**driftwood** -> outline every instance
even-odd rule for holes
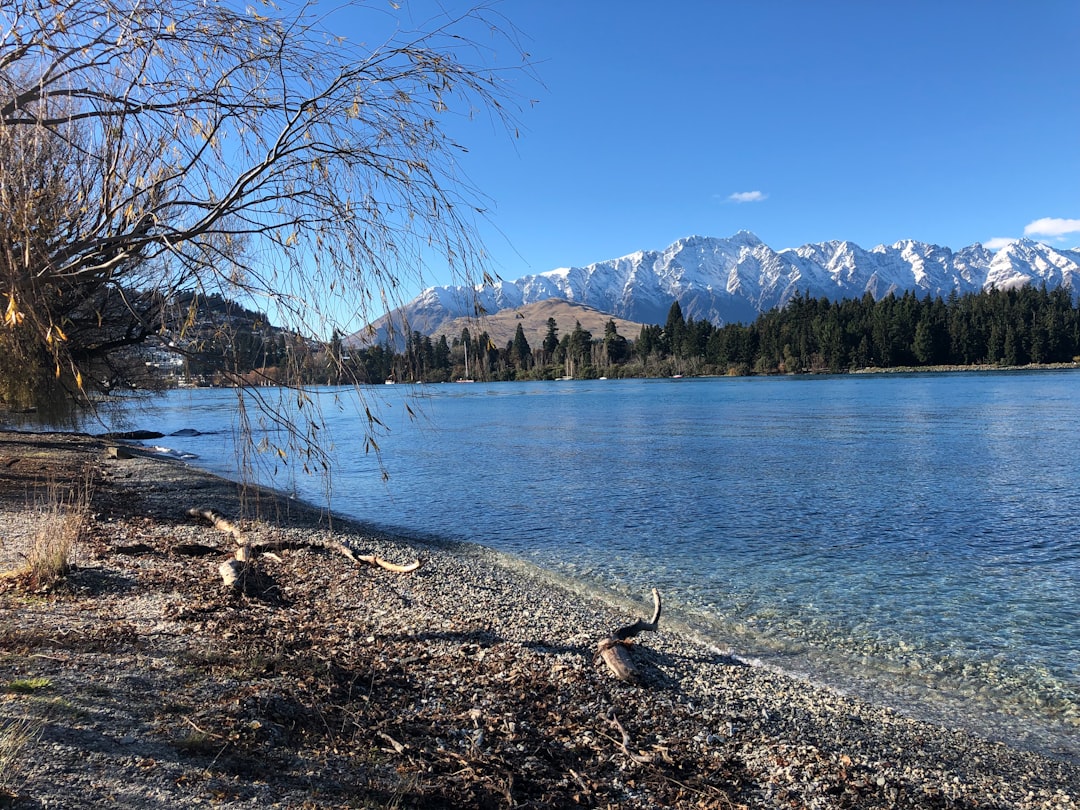
[[[356,554],[353,550],[343,543],[335,543],[331,545],[341,553],[359,564],[361,563],[376,566],[392,572],[401,573],[413,572],[421,567],[422,562],[419,558],[408,564],[396,564],[383,559],[375,555]]]
[[[239,526],[211,509],[192,508],[186,511],[189,516],[204,519],[220,530],[232,536],[237,545],[233,558],[221,564],[218,570],[226,587],[236,587],[241,583],[257,552],[267,554],[274,550],[292,547],[313,547],[324,548],[341,554],[356,563],[376,566],[397,573],[409,573],[421,567],[422,563],[419,559],[404,565],[389,562],[375,555],[358,554],[346,543],[331,541],[248,541]]]
[[[629,734],[617,717],[614,708],[610,708],[606,714],[606,718],[611,726],[620,734],[621,739],[612,738],[624,755],[637,764],[651,764],[659,760],[670,764],[673,762],[667,749],[663,747],[655,746],[653,752],[635,751],[631,749],[631,739]]]
[[[189,516],[204,519],[220,530],[231,535],[237,544],[237,548],[233,558],[224,562],[219,566],[218,571],[225,586],[242,589],[251,559],[250,547],[238,526],[213,510],[192,508],[186,511]]]
[[[399,564],[388,561],[375,555],[358,554],[348,543],[333,541],[292,540],[268,540],[249,543],[250,548],[262,555],[269,555],[272,551],[293,548],[321,548],[338,553],[358,564],[365,564],[375,566],[396,573],[408,573],[419,569],[422,565],[422,561],[417,559],[407,564]]]
[[[202,518],[210,523],[216,528],[233,536],[238,545],[244,545],[244,541],[242,533],[238,526],[213,510],[209,509],[202,510],[196,508],[192,508],[187,511],[188,516]]]
[[[246,574],[247,568],[246,564],[234,558],[220,564],[218,571],[226,587],[237,587],[239,582],[242,582],[242,577]]]
[[[608,668],[616,677],[625,682],[640,683],[640,674],[629,653],[630,639],[645,631],[657,631],[662,609],[662,601],[658,590],[654,588],[652,592],[654,603],[654,611],[651,621],[638,620],[631,624],[616,630],[608,637],[599,642],[597,649],[597,656],[604,661]]]

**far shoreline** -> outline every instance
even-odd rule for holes
[[[1006,366],[993,364],[878,367],[865,367],[834,371],[826,369],[800,372],[654,375],[630,376],[593,376],[507,380],[470,380],[466,382],[480,385],[595,381],[697,379],[813,379],[819,377],[961,374],[966,373],[1017,373],[1080,370],[1080,361],[1066,363],[1032,364]],[[82,418],[92,418],[95,408],[99,406],[124,408],[128,404],[136,406],[173,391],[232,390],[275,388],[291,390],[345,389],[368,390],[383,390],[388,383],[371,382],[246,385],[206,385],[170,386],[157,390],[141,389],[102,400],[86,410],[74,413],[77,426],[69,428],[37,421],[35,409],[11,409],[5,402],[0,402],[0,431],[78,433],[100,438],[108,434],[83,431],[79,423]],[[393,385],[411,386],[454,385],[461,381],[430,382],[417,380],[397,382]],[[10,420],[11,416],[20,417],[15,423]],[[130,396],[126,403],[124,396]]]

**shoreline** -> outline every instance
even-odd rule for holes
[[[901,670],[896,660],[885,658],[858,658],[851,654],[789,641],[786,645],[725,622],[722,618],[692,611],[665,598],[665,628],[681,634],[721,655],[802,683],[858,699],[918,721],[968,733],[1027,752],[1080,766],[1080,748],[1075,741],[1078,728],[1074,713],[1043,711],[1030,699],[1024,702],[1014,695],[1004,699],[988,685],[972,678],[934,678],[930,667],[924,666]],[[515,553],[457,537],[365,522],[331,507],[334,522],[351,525],[367,535],[382,537],[390,544],[424,548],[430,546],[487,559],[492,566],[508,569],[564,591],[573,598],[597,600],[632,615],[647,615],[651,608],[647,594],[614,589],[599,582],[579,578]],[[188,465],[195,471],[219,477],[235,486],[234,479],[199,466],[198,461],[153,452],[137,443],[133,447],[148,457]],[[328,507],[263,485],[255,486],[273,497],[288,500],[325,515]]]
[[[767,671],[779,677],[861,701],[917,722],[962,732],[1021,751],[1080,766],[1080,747],[1074,744],[1076,726],[1036,711],[1032,705],[1003,701],[983,695],[963,693],[955,680],[943,686],[925,677],[925,671],[896,673],[888,661],[858,662],[849,656],[836,655],[826,650],[791,650],[767,644],[747,631],[725,633],[727,627],[721,619],[688,613],[665,602],[665,629],[734,662]],[[569,598],[600,601],[613,610],[625,610],[627,616],[647,615],[651,607],[646,596],[623,593],[546,568],[530,560],[476,542],[364,526],[392,542],[435,546],[452,552],[475,553],[497,567],[511,570],[541,584],[564,590]],[[974,701],[979,707],[975,713],[963,714],[962,710]],[[339,519],[356,523],[354,519],[346,516]]]
[[[217,806],[256,807],[273,795],[284,806],[338,807],[370,796],[385,806],[532,806],[753,806],[1076,807],[1080,791],[1080,766],[938,726],[737,658],[667,625],[639,637],[633,656],[645,675],[642,686],[622,685],[592,660],[597,641],[638,616],[626,605],[572,588],[528,562],[510,566],[504,553],[451,540],[432,542],[371,532],[360,523],[265,490],[240,493],[236,484],[178,461],[157,458],[105,459],[104,442],[89,436],[0,432],[0,561],[10,565],[38,519],[28,495],[89,464],[97,474],[89,537],[64,592],[30,596],[8,589],[0,592],[0,720],[37,712],[46,720],[12,807],[92,806],[110,793],[130,808],[208,802],[221,792]],[[214,572],[229,550],[220,533],[183,515],[190,505],[238,518],[251,537],[299,544],[258,562],[270,585],[260,597],[227,593]],[[425,557],[421,571],[402,575],[357,567],[303,542],[342,539],[394,561]],[[51,680],[40,696],[24,696],[1,687],[33,676]],[[195,542],[219,549],[204,559],[178,556],[176,549]],[[122,550],[138,544],[150,549],[135,555]]]

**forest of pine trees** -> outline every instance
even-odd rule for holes
[[[918,297],[913,293],[837,301],[798,295],[783,308],[763,313],[753,323],[716,326],[707,321],[684,318],[680,305],[674,302],[664,325],[644,326],[634,341],[618,333],[613,320],[608,322],[603,336],[595,336],[580,327],[560,336],[554,319],[549,320],[547,335],[540,346],[530,347],[519,325],[515,338],[506,347],[496,347],[484,332],[473,338],[467,329],[450,344],[413,334],[406,352],[391,359],[398,379],[437,381],[467,377],[480,380],[497,380],[651,376],[846,372],[868,368],[993,365],[1000,366],[1069,363],[1080,355],[1080,312],[1067,288],[1027,287],[1002,291],[998,289],[942,298]],[[470,369],[464,373],[464,344],[469,344]],[[379,381],[381,370],[368,378]],[[391,360],[384,349],[379,356]]]
[[[1073,362],[1080,357],[1080,312],[1067,288],[1050,289],[1029,287],[922,299],[913,293],[837,301],[800,295],[781,308],[761,314],[753,323],[716,326],[707,321],[685,318],[678,302],[671,306],[665,324],[643,326],[635,339],[619,334],[612,319],[599,337],[578,325],[560,336],[555,319],[549,319],[543,341],[531,347],[520,325],[512,341],[497,347],[486,332],[465,329],[451,341],[444,336],[435,339],[412,331],[403,353],[381,346],[343,351],[339,336],[323,352],[305,349],[310,358],[299,367],[307,383],[410,381],[441,382],[463,379],[486,381],[573,378],[805,373],[839,373],[868,368],[915,368],[935,366],[1016,366]],[[245,348],[244,356],[269,358],[285,348],[271,345]],[[327,357],[342,358],[345,368],[342,374]]]

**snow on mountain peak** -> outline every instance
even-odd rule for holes
[[[642,251],[580,267],[564,267],[474,290],[454,287],[429,288],[400,312],[399,317],[433,330],[439,321],[473,314],[477,302],[489,313],[556,297],[587,305],[615,316],[645,323],[663,323],[673,302],[677,300],[686,316],[719,324],[752,321],[759,313],[785,304],[799,293],[832,299],[856,298],[868,293],[876,297],[907,291],[944,297],[955,291],[962,294],[994,286],[1002,288],[1045,283],[1048,287],[1080,285],[1080,249],[1057,249],[1029,239],[1017,239],[996,252],[976,243],[958,251],[909,239],[868,251],[849,241],[830,241],[775,251],[749,231],[742,230],[727,238],[688,236],[659,251]]]
[[[754,247],[765,244],[753,232],[743,229],[739,229],[729,240],[729,241],[742,243],[749,247]]]

